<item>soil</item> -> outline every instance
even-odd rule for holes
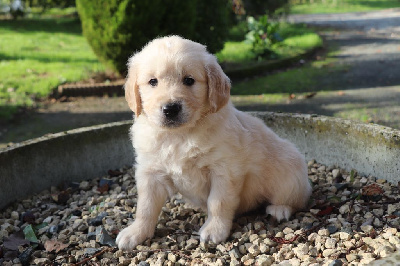
[[[314,26],[318,26],[319,32],[323,37],[327,46],[337,49],[335,55],[338,59],[333,64],[346,65],[346,72],[339,75],[328,76],[325,84],[336,83],[337,91],[318,93],[312,98],[296,98],[286,102],[272,104],[237,106],[243,110],[257,110],[308,113],[342,117],[380,124],[400,129],[400,8],[374,12],[319,15],[295,15],[288,17],[289,21],[306,23]],[[39,108],[34,111],[27,112],[8,124],[0,126],[0,148],[10,143],[20,142],[27,139],[80,127],[132,119],[132,114],[125,101],[124,97],[80,97],[57,100],[48,100],[39,104]]]

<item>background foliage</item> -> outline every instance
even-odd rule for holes
[[[134,52],[140,49],[150,40],[160,36],[175,34],[194,40],[207,45],[209,51],[214,53],[222,48],[227,35],[228,27],[228,6],[226,0],[189,0],[185,1],[173,0],[153,0],[149,1],[135,0],[110,1],[84,0],[77,0],[77,7],[82,23],[83,33],[99,59],[114,70],[122,74],[126,71],[127,58]]]

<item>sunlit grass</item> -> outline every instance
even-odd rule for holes
[[[390,8],[400,8],[400,1],[396,0],[362,0],[364,1],[356,0],[322,0],[306,1],[292,0],[291,11],[292,14],[304,14],[327,13],[334,13],[357,12],[363,12],[383,9]]]
[[[308,50],[313,48],[322,46],[322,40],[318,34],[304,25],[296,25],[283,23],[280,27],[279,33],[283,40],[282,42],[272,47],[272,49],[276,56],[274,59],[281,59],[297,55],[303,53]],[[244,40],[242,41],[232,41],[226,42],[223,50],[216,54],[216,55],[220,63],[237,63],[241,64],[246,63],[256,62],[256,55],[251,51],[252,46]]]
[[[231,92],[234,95],[253,95],[286,93],[286,95],[292,93],[303,93],[319,91],[328,91],[336,88],[335,79],[335,75],[342,75],[347,70],[347,66],[333,64],[335,52],[331,51],[325,59],[308,63],[301,67],[294,68],[264,76],[242,81],[238,83],[234,83]],[[320,80],[323,80],[327,76],[331,77],[332,82],[325,84],[321,84]]]
[[[1,38],[0,49],[0,118],[8,118],[20,106],[31,106],[36,98],[48,96],[58,85],[67,82],[76,81],[87,78],[93,73],[104,70],[82,35],[79,21],[75,19],[28,19],[15,21],[0,21],[0,34]]]

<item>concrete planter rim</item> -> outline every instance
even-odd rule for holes
[[[0,210],[15,201],[64,182],[77,182],[103,176],[110,170],[132,165],[134,161],[134,152],[128,134],[132,121],[123,121],[114,123],[82,128],[55,134],[49,134],[39,138],[29,140],[0,150],[0,206]],[[315,159],[322,164],[334,165],[347,170],[356,169],[360,175],[371,175],[393,182],[400,182],[400,130],[373,124],[365,124],[343,119],[314,115],[262,112],[250,112],[261,119],[280,136],[293,142],[305,156],[307,160]]]

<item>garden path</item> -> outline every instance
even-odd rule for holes
[[[336,90],[319,93],[312,98],[294,99],[287,102],[264,106],[243,107],[246,111],[251,109],[290,112],[311,113],[355,119],[367,122],[372,122],[400,129],[400,9],[390,9],[381,11],[357,13],[333,14],[293,15],[288,18],[289,22],[304,23],[309,25],[316,26],[328,47],[336,51],[332,54],[335,59],[332,64],[344,66],[345,70],[338,73],[332,71],[331,75],[324,78],[323,84],[335,84]]]

